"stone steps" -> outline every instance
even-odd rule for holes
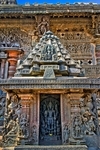
[[[11,147],[7,148],[9,147],[6,147],[1,150],[87,150],[87,147],[84,145],[66,145],[52,146],[34,146],[23,145],[23,146]]]

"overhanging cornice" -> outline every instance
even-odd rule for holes
[[[44,14],[42,13],[46,14],[59,13],[71,13],[69,12],[81,13],[79,12],[86,13],[84,12],[88,13],[92,13],[90,14],[96,13],[100,13],[100,4],[51,4],[53,5],[49,4],[44,4],[38,5],[40,4],[35,4],[33,5],[25,5],[27,6],[23,5],[0,5],[0,14],[14,14],[12,13],[19,14]]]

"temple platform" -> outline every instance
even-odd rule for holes
[[[12,147],[6,147],[1,149],[4,150],[87,150],[87,146],[83,145],[66,145],[52,146],[34,146],[22,145],[24,146]]]

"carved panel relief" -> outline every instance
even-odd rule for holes
[[[69,98],[68,94],[63,96],[63,116],[64,116],[62,121],[63,123],[63,131],[62,135],[63,143],[66,144],[66,143],[75,144],[75,143],[77,144],[81,143],[81,144],[85,142],[84,137],[88,135],[90,136],[95,135],[97,131],[96,130],[96,125],[97,127],[96,120],[96,114],[94,113],[95,107],[93,101],[91,97],[91,94],[86,95],[84,98],[79,98],[78,99],[78,94],[76,94],[77,96],[71,94]],[[98,115],[99,113],[99,108],[98,110]],[[74,98],[77,97],[76,99]],[[70,104],[69,102],[70,99]],[[81,95],[79,96],[81,97]]]
[[[23,135],[24,133],[24,137],[25,138],[21,139],[21,143],[22,145],[24,140],[24,144],[29,144],[33,145],[38,143],[38,134],[36,133],[38,133],[37,129],[38,131],[37,122],[38,124],[37,115],[37,105],[38,107],[37,100],[36,101],[37,97],[36,95],[23,95],[21,96],[22,102],[22,123],[20,124],[22,131]],[[25,118],[24,120],[23,122],[23,118]]]
[[[92,43],[91,45],[91,40],[92,40],[90,36],[87,34],[84,33],[86,32],[75,32],[77,31],[70,32],[68,31],[63,33],[59,32],[56,34],[60,37],[63,44],[69,52],[70,53],[72,58],[76,60],[80,60],[79,61],[83,66],[83,64],[87,64],[90,65],[95,64],[95,54],[94,56],[95,47],[93,47]]]
[[[37,116],[36,111],[37,113],[36,106],[37,108],[36,100],[36,96],[26,95],[19,95],[19,97],[16,93],[16,95],[11,95],[7,100],[7,104],[5,117],[6,121],[5,119],[4,135],[3,144],[5,146],[17,146],[18,144],[23,145],[29,144],[33,145],[38,143],[38,134],[37,129],[38,131],[37,124]],[[34,101],[35,99],[35,103]],[[32,107],[33,105],[33,109]]]
[[[6,146],[10,146],[17,145],[19,141],[20,131],[20,127],[19,123],[21,112],[21,106],[19,97],[16,95],[12,95],[8,97],[6,105],[7,106],[5,112],[5,123],[4,130],[3,145]]]
[[[32,42],[31,36],[27,35],[29,34],[27,33],[26,32],[21,30],[20,28],[15,28],[17,27],[13,28],[10,28],[11,27],[7,28],[1,28],[0,31],[0,47],[20,47],[24,50],[25,50],[26,53],[29,53],[29,51],[31,48],[31,40]]]

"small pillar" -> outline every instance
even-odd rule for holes
[[[9,78],[13,77],[16,70],[17,59],[13,58],[9,58],[8,60],[9,64],[8,77]]]
[[[99,65],[100,63],[100,44],[97,44],[95,49],[96,57],[97,65]]]
[[[19,55],[23,53],[23,50],[20,49],[16,47],[11,48],[13,47],[9,48],[9,47],[5,49],[5,50],[8,55],[8,60],[9,64],[8,69],[8,78],[10,78],[14,76],[16,69],[17,61],[19,57]]]
[[[5,64],[6,60],[4,59],[2,59],[1,62],[1,77],[3,80],[4,76]]]

